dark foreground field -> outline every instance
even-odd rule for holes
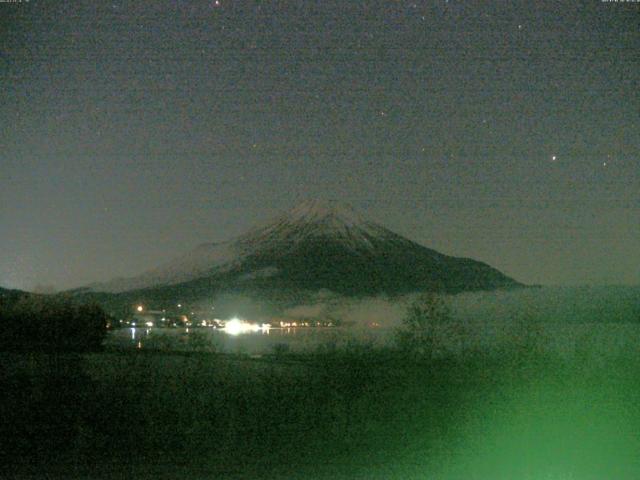
[[[505,351],[500,356],[472,355],[451,359],[416,361],[391,352],[353,346],[344,350],[304,356],[285,355],[254,358],[202,353],[112,352],[83,355],[2,354],[0,418],[2,478],[176,478],[441,479],[488,480],[511,479],[640,479],[640,360],[636,355],[577,356],[569,360]]]

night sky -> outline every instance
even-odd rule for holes
[[[640,3],[588,1],[235,1],[26,1],[0,4],[0,286],[28,289],[49,285],[59,289],[140,273],[205,242],[226,240],[306,199],[338,199],[400,234],[443,253],[480,259],[525,283],[562,284],[639,284],[640,276]]]

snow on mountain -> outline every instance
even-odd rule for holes
[[[264,226],[253,229],[233,240],[227,242],[202,244],[193,250],[139,276],[131,278],[120,278],[104,283],[93,284],[89,287],[94,291],[118,292],[151,287],[157,285],[170,285],[184,282],[211,274],[224,272],[240,264],[248,257],[264,252],[273,252],[279,249],[283,254],[305,240],[326,237],[334,238],[351,248],[372,248],[371,237],[386,236],[391,232],[375,224],[368,222],[350,207],[333,201],[325,202],[314,200],[302,203]],[[267,276],[263,274],[245,274],[245,278]],[[273,274],[273,266],[269,271]]]
[[[287,249],[293,247],[306,240],[325,238],[331,238],[352,249],[372,249],[372,238],[388,239],[391,232],[384,228],[368,221],[348,206],[335,202],[307,201],[276,219],[265,227],[254,229],[237,239],[237,243],[245,252],[252,252],[268,249]]]
[[[464,290],[469,283],[469,289],[488,288],[516,283],[489,266],[472,260],[449,257],[410,241],[377,224],[367,220],[348,206],[335,202],[308,201],[301,204],[267,224],[253,229],[231,241],[214,244],[203,244],[192,251],[142,275],[90,286],[93,291],[118,292],[147,288],[176,285],[205,278],[218,279],[224,277],[224,282],[245,285],[249,282],[270,282],[291,287],[354,290],[361,284],[365,289],[368,285],[375,290],[405,289],[421,285],[443,285],[447,288]]]

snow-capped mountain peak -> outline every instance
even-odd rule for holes
[[[306,223],[317,223],[330,222],[336,225],[341,225],[353,227],[366,224],[368,222],[349,205],[335,201],[310,200],[301,203],[288,212],[284,215],[290,222],[299,224]]]
[[[352,249],[368,249],[372,247],[371,241],[375,238],[388,238],[392,233],[383,227],[367,220],[348,205],[334,201],[322,201],[315,200],[304,202],[280,216],[268,225],[251,230],[237,240],[243,251],[253,251],[266,248],[289,249],[306,240],[324,238],[339,242]]]
[[[266,282],[274,288],[278,285],[345,290],[400,290],[435,284],[451,290],[515,284],[515,282],[489,266],[472,260],[449,257],[411,241],[363,217],[349,206],[337,201],[304,201],[266,225],[251,230],[233,240],[216,244],[204,244],[184,255],[136,277],[92,286],[94,290],[120,292],[129,290],[182,284],[199,279],[208,279],[228,286],[242,284],[249,281]]]

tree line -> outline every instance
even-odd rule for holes
[[[70,297],[61,295],[38,295],[25,293],[21,295],[5,296],[0,297],[0,351],[78,352],[99,351],[105,336],[110,318],[98,304],[79,303]]]

